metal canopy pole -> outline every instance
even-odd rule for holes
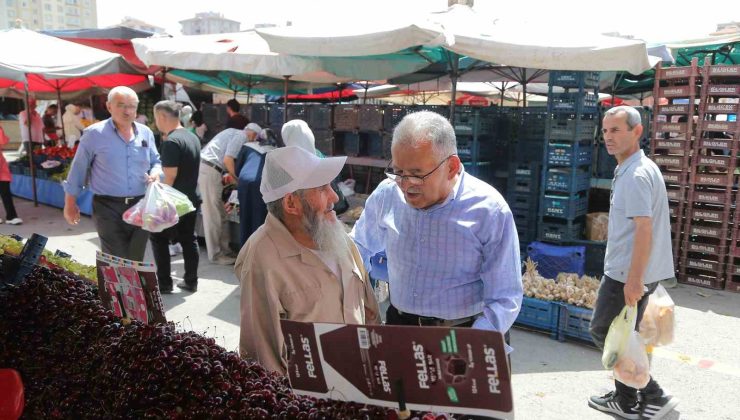
[[[63,115],[61,111],[63,110],[61,96],[61,87],[59,86],[59,82],[57,79],[57,86],[56,88],[57,92],[58,104],[57,104],[59,115]],[[62,130],[62,138],[64,142],[65,145],[66,143],[66,135],[63,122],[63,117],[61,126]]]
[[[27,152],[30,166],[30,170],[32,185],[32,190],[34,206],[38,207],[37,193],[35,171],[33,159],[33,142],[31,124],[32,115],[31,111],[29,104],[29,96],[28,75],[26,75],[25,90],[26,122],[27,127],[28,131],[28,136],[29,140]]]
[[[450,112],[449,119],[451,123],[454,123],[455,108],[457,88],[457,82],[459,74],[459,56],[455,53],[450,53],[451,63],[451,71],[450,75],[451,83],[451,91]]]
[[[283,76],[284,78],[284,108],[283,123],[287,123],[288,113],[288,84],[290,77],[292,76],[288,75],[287,76]]]

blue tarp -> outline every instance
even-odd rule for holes
[[[61,184],[56,181],[40,179],[36,179],[37,193],[38,202],[58,208],[64,208],[64,191]],[[32,180],[30,176],[12,174],[11,191],[13,195],[31,200],[33,199]],[[78,197],[77,202],[81,213],[87,215],[92,215],[92,199],[93,195],[90,190],[84,190]]]

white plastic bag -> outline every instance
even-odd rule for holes
[[[650,295],[648,303],[640,325],[640,334],[645,341],[646,345],[654,347],[663,346],[673,343],[675,327],[675,304],[664,287],[660,283],[652,295]]]
[[[615,365],[626,347],[631,333],[635,329],[637,311],[636,307],[628,306],[625,305],[619,314],[613,320],[611,324],[606,338],[602,355],[602,364],[607,369],[612,369]]]
[[[123,220],[127,223],[142,227],[142,229],[152,232],[160,232],[177,224],[180,216],[196,210],[189,199],[181,192],[168,185],[157,182],[153,182],[148,186],[144,197],[136,204],[123,213]]]
[[[645,344],[638,332],[632,330],[625,347],[614,367],[613,373],[616,380],[632,388],[641,389],[647,385],[650,379],[649,366],[649,361]]]

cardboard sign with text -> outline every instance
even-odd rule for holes
[[[514,419],[510,372],[504,349],[504,339],[501,333],[467,328],[458,328],[308,323],[283,320],[281,324],[288,353],[288,375],[293,389],[298,393],[320,398],[325,398],[398,408],[398,384],[402,385],[406,406],[413,410],[467,414],[506,419]]]
[[[159,291],[155,264],[139,262],[116,257],[99,251],[96,254],[96,263],[98,278],[99,294],[104,307],[111,310],[114,314],[123,318],[136,319],[146,324],[166,322],[163,305]]]

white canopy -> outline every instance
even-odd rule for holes
[[[28,74],[34,74],[47,79],[60,79],[119,73],[134,74],[140,74],[124,61],[120,55],[89,47],[25,29],[0,30],[0,45],[2,45],[2,54],[0,54],[0,79],[5,79],[17,81],[25,81]]]
[[[504,20],[483,16],[467,6],[454,5],[444,12],[433,13],[421,19],[409,18],[408,23],[390,25],[381,23],[371,27],[374,22],[347,29],[343,28],[337,29],[331,25],[315,28],[284,27],[259,29],[258,32],[275,52],[308,56],[357,56],[387,54],[417,46],[441,46],[458,54],[488,62],[510,66],[555,70],[626,71],[637,74],[650,68],[657,63],[657,59],[649,59],[645,42],[593,34],[570,34],[559,26],[531,28],[507,24]]]
[[[383,80],[417,71],[429,63],[419,56],[390,59],[379,57],[365,57],[361,58],[345,57],[322,58],[273,53],[263,38],[255,30],[236,33],[172,37],[166,38],[139,38],[132,40],[137,55],[146,65],[157,65],[186,70],[228,70],[248,74],[275,77],[291,76],[291,80],[319,83],[333,83],[360,80]]]

